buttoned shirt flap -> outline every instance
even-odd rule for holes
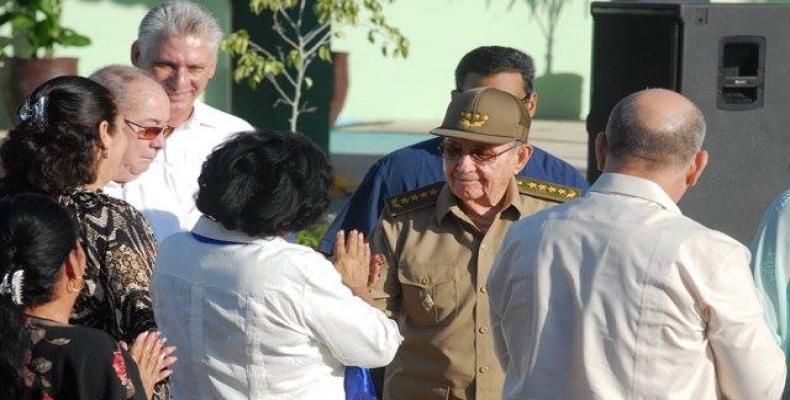
[[[382,282],[372,291],[379,307],[388,310],[392,315],[403,314],[413,317],[413,322],[422,326],[436,325],[446,321],[454,315],[457,303],[457,292],[456,271],[459,258],[458,244],[455,235],[436,231],[435,225],[430,223],[433,217],[430,208],[416,211],[419,216],[414,215],[383,219],[374,233],[373,242],[374,252],[382,252],[385,256],[385,264],[382,270]],[[405,252],[401,250],[419,244],[424,245],[432,242],[436,245],[432,248],[446,248],[444,252]],[[400,235],[396,233],[407,229],[412,235]]]
[[[422,264],[416,263],[400,265],[398,269],[398,280],[401,285],[401,310],[415,325],[428,326],[445,323],[455,315],[458,298],[454,263],[448,264]]]

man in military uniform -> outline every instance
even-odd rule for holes
[[[394,361],[387,368],[384,391],[384,400],[469,400],[500,399],[504,375],[496,358],[490,333],[488,299],[485,287],[487,276],[505,234],[512,223],[547,207],[578,196],[579,189],[528,179],[515,179],[516,175],[528,161],[532,151],[527,139],[531,118],[518,97],[493,88],[480,88],[454,93],[441,127],[430,132],[443,138],[440,147],[446,181],[390,198],[384,214],[372,237],[373,251],[385,255],[382,277],[372,292],[376,305],[398,320],[404,341]]]

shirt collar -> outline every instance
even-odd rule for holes
[[[675,213],[682,214],[678,206],[669,196],[660,185],[650,180],[629,175],[614,173],[603,173],[588,191],[593,192],[615,194],[639,198],[655,203],[668,211]]]
[[[442,221],[446,215],[452,211],[458,216],[464,213],[460,206],[460,200],[451,192],[449,184],[444,184],[438,196],[435,216],[438,221]],[[520,218],[524,211],[523,205],[520,200],[518,185],[515,177],[511,179],[505,195],[508,204],[504,207],[500,214],[507,212],[512,208],[517,214],[516,219]]]
[[[201,216],[191,231],[200,236],[218,241],[249,244],[252,243],[285,241],[281,238],[276,236],[272,237],[253,237],[239,231],[232,231],[225,228],[218,222],[211,219],[205,216]]]
[[[217,128],[216,126],[207,115],[207,105],[197,100],[194,102],[192,115],[183,123],[177,127],[177,130],[193,128],[197,126],[207,126],[213,128]]]

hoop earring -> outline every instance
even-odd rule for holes
[[[79,282],[75,280],[70,280],[67,284],[67,291],[70,293],[79,292],[82,288],[82,282]]]

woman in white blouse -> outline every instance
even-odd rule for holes
[[[310,248],[287,242],[282,236],[315,223],[327,206],[331,171],[324,154],[301,134],[269,132],[250,132],[240,134],[217,149],[207,159],[199,179],[198,208],[204,215],[191,231],[171,236],[162,244],[151,287],[157,324],[165,337],[179,349],[179,363],[172,376],[173,399],[344,399],[344,364],[372,368],[386,365],[392,360],[402,339],[396,323],[369,304],[368,277],[369,250],[361,235],[353,232],[338,253],[348,255],[334,265]]]

